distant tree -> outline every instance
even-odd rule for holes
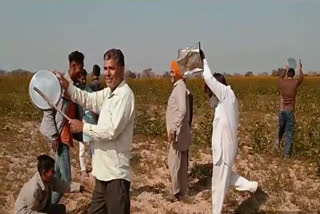
[[[273,69],[271,75],[272,76],[280,76],[279,70],[277,69]]]
[[[148,69],[144,69],[141,74],[141,78],[149,78],[154,77],[154,73],[152,72],[152,68],[146,68]]]
[[[126,70],[124,76],[125,79],[130,79],[128,78],[132,79],[136,79],[136,74],[130,70]]]
[[[253,72],[251,71],[249,71],[245,73],[245,76],[250,77],[248,76],[253,76]]]
[[[259,73],[259,76],[269,76],[268,72],[261,72],[263,73]]]
[[[319,73],[315,71],[310,71],[308,72],[304,75],[315,76],[319,76]]]
[[[222,74],[226,77],[229,77],[233,75],[230,74],[225,72]]]
[[[7,73],[8,72],[4,70],[0,70],[0,75],[3,75]]]
[[[234,73],[233,77],[234,76],[243,76],[239,73]]]
[[[165,73],[163,73],[162,77],[167,78],[171,77],[170,76],[170,74],[167,70]]]
[[[286,71],[285,70],[284,68],[280,68],[272,70],[272,74],[270,75],[275,76],[280,76],[281,73]]]
[[[8,75],[21,76],[32,76],[33,73],[27,70],[19,69],[15,69],[17,70],[13,70],[7,73]]]

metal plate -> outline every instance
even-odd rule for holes
[[[296,69],[297,67],[297,63],[295,59],[291,57],[287,59],[287,61],[289,68],[291,68]]]
[[[200,43],[195,44],[195,45],[181,49],[178,50],[178,56],[177,61],[182,72],[184,77],[203,71],[203,67],[200,55]]]
[[[56,76],[51,72],[47,70],[41,70],[36,73],[33,76],[30,82],[29,87],[29,95],[34,105],[38,108],[42,110],[47,110],[51,109],[51,108],[47,102],[33,89],[33,87],[37,87],[39,89],[48,97],[51,102],[51,103],[56,105],[59,101],[61,97],[62,93],[62,89],[60,83],[60,82]]]

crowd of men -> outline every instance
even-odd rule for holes
[[[133,133],[135,114],[135,98],[134,94],[124,79],[125,62],[123,53],[118,49],[110,49],[103,56],[104,79],[107,85],[105,89],[100,81],[100,68],[97,64],[93,66],[91,86],[87,82],[87,73],[84,68],[84,55],[77,50],[69,54],[69,68],[67,72],[54,71],[64,90],[63,95],[57,106],[72,119],[68,121],[60,112],[53,110],[44,111],[40,131],[48,140],[55,154],[55,160],[47,155],[38,156],[38,170],[35,174],[22,188],[15,204],[15,213],[19,214],[28,213],[66,213],[66,207],[59,203],[64,192],[82,192],[86,187],[72,181],[69,149],[74,146],[73,140],[79,141],[79,154],[81,174],[84,178],[88,176],[85,158],[85,144],[90,144],[89,154],[92,159],[92,174],[95,179],[95,185],[88,214],[112,213],[117,214],[125,214],[130,213],[130,186],[131,182],[130,155]],[[213,122],[212,146],[213,158],[212,191],[212,213],[217,214],[221,213],[224,200],[229,186],[233,186],[240,191],[256,192],[259,188],[257,181],[250,181],[232,171],[238,147],[237,132],[239,121],[239,111],[238,102],[234,92],[222,74],[210,71],[204,52],[200,49],[200,54],[203,65],[203,76],[205,84],[205,89],[210,105],[215,112]],[[177,61],[173,60],[171,64],[171,77],[173,88],[167,104],[166,121],[169,146],[168,157],[169,174],[171,179],[173,200],[182,200],[187,195],[188,187],[188,163],[189,147],[192,140],[191,136],[193,105],[193,96],[187,88],[181,69]],[[279,138],[276,143],[279,147],[283,133],[287,133],[284,154],[285,159],[290,156],[294,123],[294,108],[297,89],[303,80],[302,64],[299,62],[299,80],[293,79],[295,70],[287,67],[286,72],[280,77],[281,103],[279,118]]]

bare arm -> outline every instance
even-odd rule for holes
[[[298,66],[299,72],[299,77],[297,81],[298,81],[298,85],[299,85],[303,82],[304,78],[304,74],[303,73],[301,60],[300,58],[299,64],[299,68]]]
[[[285,78],[285,77],[287,73],[288,69],[286,66],[285,69],[281,70],[280,71],[280,77],[279,75],[281,81],[282,80]]]

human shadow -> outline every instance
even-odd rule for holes
[[[258,188],[256,192],[251,194],[251,196],[240,204],[235,210],[235,213],[238,214],[261,214],[265,213],[264,211],[260,211],[260,206],[264,203],[265,203],[268,198],[269,197],[267,193],[265,192],[260,188]]]
[[[192,168],[191,172],[189,176],[192,180],[196,180],[196,182],[191,182],[190,186],[188,191],[190,196],[193,196],[204,190],[211,190],[212,170],[212,164],[197,164]]]

